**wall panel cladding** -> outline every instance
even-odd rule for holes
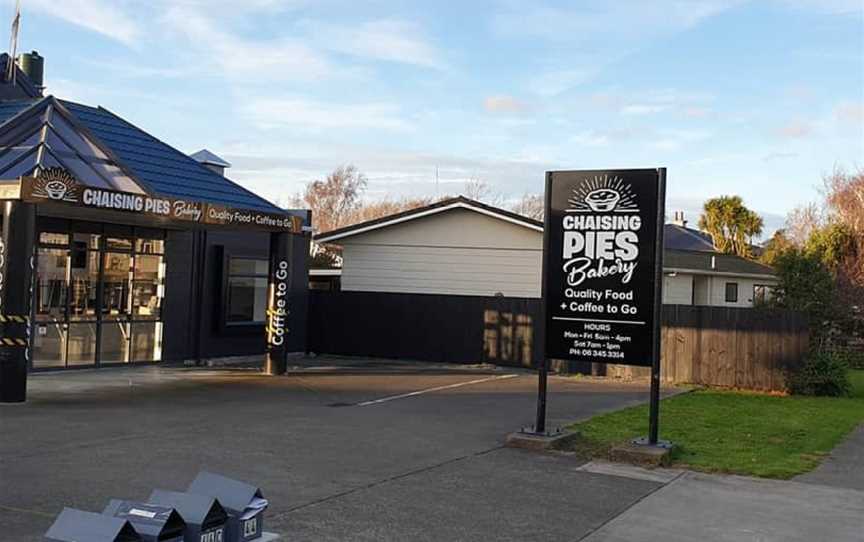
[[[529,298],[465,296],[360,292],[334,292],[312,291],[310,297],[308,349],[317,353],[456,363],[485,362],[511,366],[534,367],[542,355],[542,312],[540,299]],[[674,305],[663,305],[662,376],[666,383],[690,383],[771,391],[783,391],[785,372],[801,364],[808,349],[807,318],[791,311]],[[568,369],[573,372],[629,378],[648,377],[648,369],[628,366],[555,362],[554,366]]]

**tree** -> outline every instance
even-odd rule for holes
[[[503,198],[501,194],[495,191],[491,185],[479,177],[472,177],[464,183],[463,194],[467,198],[489,204],[498,206],[502,204]]]
[[[772,263],[779,282],[773,291],[771,303],[776,306],[802,312],[809,316],[811,337],[815,345],[822,347],[829,338],[831,329],[836,323],[839,317],[835,302],[836,296],[836,285],[833,275],[825,264],[818,257],[798,248],[792,247],[778,255]]]
[[[813,232],[823,226],[824,222],[823,216],[823,212],[818,205],[814,203],[799,206],[792,210],[786,218],[785,227],[787,238],[794,244],[799,247],[803,247]]]
[[[784,253],[795,246],[793,242],[788,237],[785,230],[781,229],[776,231],[774,235],[764,244],[760,260],[764,265],[773,266],[778,258]]]
[[[523,216],[537,220],[542,221],[544,220],[544,200],[543,195],[527,193],[523,195],[521,199],[512,206],[512,211]]]
[[[308,184],[302,197],[302,201],[312,212],[313,227],[316,232],[327,232],[348,225],[350,218],[361,205],[361,196],[367,185],[367,178],[351,164],[338,167],[323,180],[317,180]]]
[[[751,257],[751,242],[753,237],[761,234],[763,227],[763,221],[760,216],[746,207],[741,197],[737,196],[721,196],[707,201],[704,205],[704,210],[699,222],[699,227],[711,236],[715,247],[718,251],[729,254],[736,254],[743,257]]]
[[[387,198],[379,201],[367,203],[359,206],[349,218],[349,223],[353,224],[363,222],[406,211],[426,206],[434,203],[435,199],[430,197],[418,197],[416,198],[404,198],[396,200],[392,200]]]

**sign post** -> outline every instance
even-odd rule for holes
[[[663,230],[665,199],[665,169],[649,169],[547,172],[544,238],[543,297],[545,320],[545,355],[541,362],[536,433],[545,431],[546,382],[548,359],[630,365],[651,367],[651,410],[647,443],[658,445],[658,421],[660,374],[660,344],[663,267]]]

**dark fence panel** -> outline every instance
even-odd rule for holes
[[[540,311],[540,300],[519,298],[399,294],[368,292],[339,292],[311,291],[309,317],[309,351],[320,353],[407,359],[440,362],[465,363],[488,362],[529,367],[541,354],[539,349],[542,342],[534,336]]]
[[[540,299],[361,292],[339,292],[311,291],[310,296],[309,327],[309,351],[320,353],[458,363],[486,362],[504,365],[530,367],[542,356],[543,331]],[[662,376],[667,383],[688,383],[762,390],[784,390],[784,372],[802,363],[808,348],[807,319],[796,312],[738,308],[667,305],[663,307]],[[630,366],[553,362],[553,366],[573,372],[629,378],[648,377],[648,369]]]

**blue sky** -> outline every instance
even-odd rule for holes
[[[736,193],[765,216],[768,228],[778,227],[791,207],[817,199],[822,175],[837,167],[864,167],[864,8],[861,0],[646,0],[546,2],[499,0],[448,2],[292,0],[65,0],[24,0],[20,50],[38,49],[45,58],[49,94],[110,109],[187,153],[206,147],[234,163],[229,176],[270,199],[285,201],[309,181],[323,176],[341,163],[354,163],[370,178],[368,197],[458,194],[467,179],[481,178],[508,199],[541,190],[546,169],[669,167],[668,211],[685,210],[693,221],[706,197]],[[3,0],[11,21],[13,1]]]

